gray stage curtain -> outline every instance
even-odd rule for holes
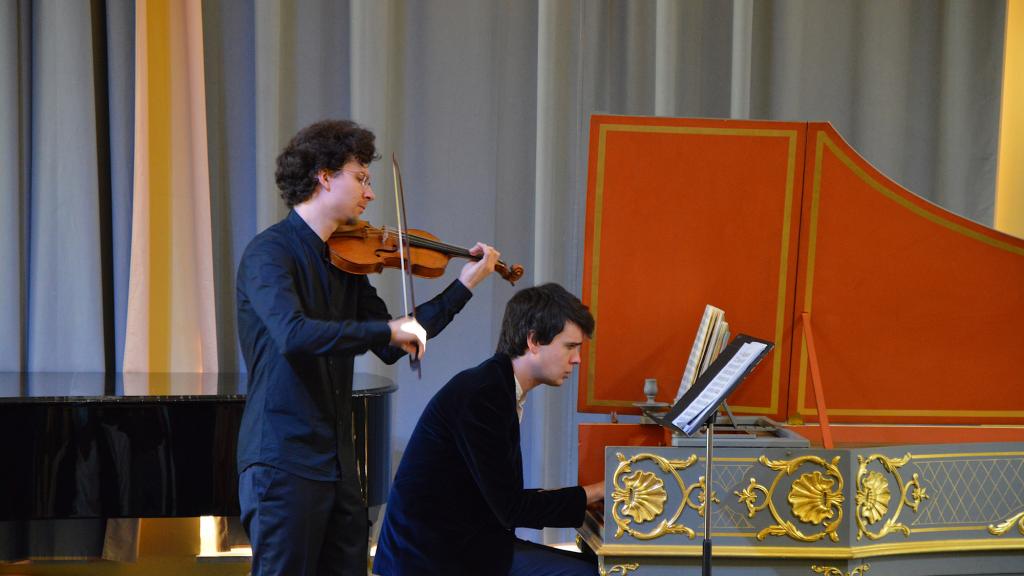
[[[274,160],[284,142],[300,127],[325,116],[353,117],[375,131],[384,160],[373,167],[378,199],[366,216],[372,222],[391,222],[390,152],[402,161],[410,223],[455,244],[491,243],[528,269],[523,285],[555,280],[578,292],[581,272],[588,118],[594,112],[831,121],[861,154],[905,187],[967,217],[991,226],[1005,11],[1004,1],[831,1],[514,0],[347,0],[211,0],[203,4],[219,361],[222,371],[244,370],[238,355],[234,321],[234,269],[250,237],[285,214],[272,182]],[[0,223],[0,272],[7,281],[0,297],[0,370],[101,370],[121,366],[131,209],[132,1],[76,2],[5,0],[0,5]],[[386,367],[367,357],[357,367],[396,378],[403,389],[394,397],[393,455],[399,458],[424,403],[451,375],[491,354],[511,287],[499,280],[483,284],[461,317],[431,347],[420,382],[404,366]],[[558,390],[536,391],[528,401],[524,437],[528,484],[554,486],[575,481],[576,423],[606,418],[575,414],[575,381]],[[372,279],[394,310],[399,310],[396,274]],[[105,8],[105,66],[97,67],[95,12]],[[442,281],[416,281],[417,296],[425,300],[458,274],[456,262]],[[548,531],[545,540],[567,540],[568,531]]]
[[[954,212],[992,227],[1004,39],[1005,3],[919,0],[892,2],[755,2],[752,117],[826,120],[879,169],[910,190]]]
[[[0,4],[0,95],[0,236],[0,268],[5,285],[0,297],[0,372],[99,373],[115,369],[122,349],[127,283],[131,172],[133,25],[133,3],[125,0],[82,2],[8,0]],[[74,558],[101,557],[105,533],[103,520],[0,523],[0,560],[42,557]],[[48,378],[7,378],[3,395],[52,395],[58,393],[47,386]],[[72,380],[73,395],[106,394],[103,378],[84,377]]]

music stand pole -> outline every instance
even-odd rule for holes
[[[707,422],[706,439],[705,490],[704,515],[704,534],[702,554],[702,576],[711,576],[712,570],[711,512],[712,492],[712,455],[714,423],[717,415],[717,409],[711,413]]]

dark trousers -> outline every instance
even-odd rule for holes
[[[596,560],[593,556],[589,556],[579,553],[550,547],[519,539],[515,543],[512,566],[509,571],[509,576],[597,576],[598,572]]]
[[[359,485],[354,473],[343,473],[343,479],[336,482],[325,482],[306,479],[269,466],[254,465],[246,468],[239,476],[239,494],[243,525],[252,545],[252,576],[279,575],[354,575],[365,576],[367,570],[368,520]]]

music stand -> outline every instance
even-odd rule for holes
[[[706,425],[705,497],[704,502],[704,536],[702,552],[702,576],[711,576],[711,561],[712,551],[711,530],[712,456],[714,424],[718,409],[729,395],[754,369],[773,347],[772,343],[739,333],[675,404],[669,412],[663,416],[648,414],[653,420],[664,426],[690,436],[702,426]]]

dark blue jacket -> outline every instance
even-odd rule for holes
[[[586,494],[580,486],[551,490],[524,489],[519,424],[511,359],[499,353],[474,368],[459,373],[434,396],[421,415],[403,457],[389,497],[374,564],[374,572],[383,576],[401,575],[456,574],[490,575],[507,574],[512,558],[515,527],[576,527],[582,524],[586,507]]]

